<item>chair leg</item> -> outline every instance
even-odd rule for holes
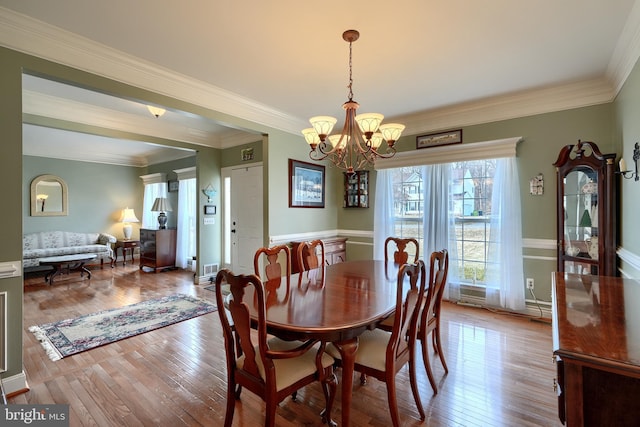
[[[267,398],[266,404],[265,423],[265,427],[275,427],[275,417],[276,413],[277,403],[275,399],[271,399]]]
[[[444,353],[442,349],[441,341],[439,331],[439,327],[436,327],[432,333],[433,336],[435,340],[435,344],[434,346],[437,350],[438,355],[443,366],[445,373],[448,373],[448,368],[445,360]]]
[[[430,361],[428,349],[428,337],[422,336],[420,340],[421,344],[423,360],[428,377],[429,381],[434,392],[434,394],[437,394],[438,390],[434,379],[432,370],[430,365]]]
[[[297,390],[293,392],[291,396],[293,401],[295,402],[297,399]]]
[[[426,417],[421,401],[419,394],[417,382],[416,377],[416,367],[415,352],[414,350],[409,362],[409,366],[410,382],[412,391],[417,408],[420,415],[420,419],[424,420]]]
[[[337,423],[331,418],[331,414],[332,408],[336,393],[337,385],[337,377],[334,372],[330,372],[332,373],[326,375],[324,380],[321,383],[326,404],[325,409],[321,411],[322,422],[327,424],[331,427],[336,427]]]
[[[232,422],[234,415],[236,395],[232,381],[228,381],[227,400],[224,427],[232,427]]]
[[[400,427],[400,419],[397,404],[396,390],[395,383],[395,377],[391,373],[392,377],[386,380],[388,400],[389,409],[392,420],[393,427]]]

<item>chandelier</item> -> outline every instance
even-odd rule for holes
[[[351,173],[368,165],[373,165],[377,158],[390,158],[397,152],[394,146],[405,127],[401,124],[393,123],[381,125],[384,115],[377,113],[364,113],[356,115],[359,104],[353,100],[352,57],[352,45],[359,37],[359,32],[355,30],[348,30],[343,33],[343,39],[349,43],[349,68],[348,101],[342,104],[347,113],[341,134],[329,135],[338,119],[328,116],[314,116],[309,121],[313,127],[301,131],[311,148],[309,156],[312,160],[319,161],[327,158],[339,168]],[[382,152],[381,147],[383,140],[386,141],[386,151]]]

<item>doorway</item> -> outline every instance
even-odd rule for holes
[[[236,274],[250,274],[254,273],[253,258],[256,250],[264,245],[263,228],[263,164],[253,164],[226,168],[222,169],[222,178],[224,183],[223,202],[223,263],[225,267],[230,269]]]

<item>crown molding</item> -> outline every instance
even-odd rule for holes
[[[406,124],[405,134],[412,135],[455,127],[461,127],[517,118],[611,102],[615,95],[612,85],[604,78],[590,80],[509,94],[422,112],[393,119]]]
[[[610,60],[606,73],[607,77],[613,86],[616,95],[621,89],[627,78],[636,64],[640,55],[640,2],[635,1]]]

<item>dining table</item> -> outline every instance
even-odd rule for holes
[[[398,265],[374,260],[354,260],[329,265],[292,275],[289,289],[285,279],[265,282],[266,323],[268,333],[286,340],[303,340],[316,339],[320,341],[333,343],[340,352],[342,360],[341,399],[341,425],[350,426],[350,411],[356,350],[358,346],[358,336],[368,329],[373,329],[382,321],[393,314],[396,306]],[[251,306],[251,315],[257,319],[256,307]]]

